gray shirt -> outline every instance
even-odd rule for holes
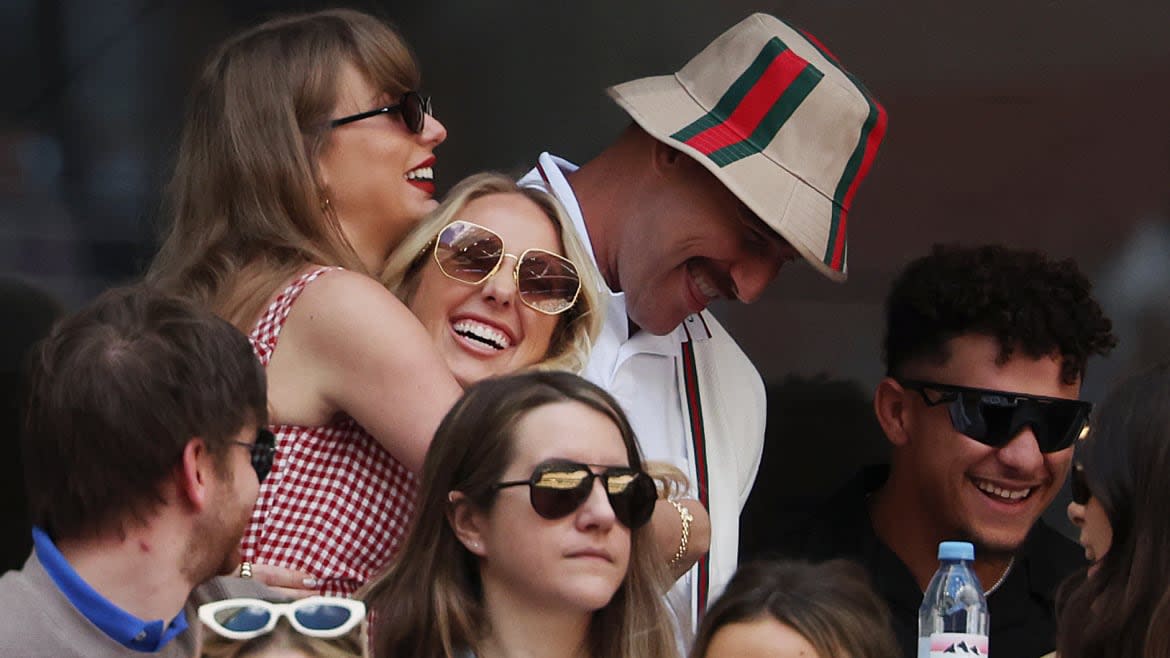
[[[196,651],[197,636],[190,628],[169,642],[157,653],[147,654],[125,647],[99,629],[77,610],[58,588],[33,552],[20,571],[9,571],[0,578],[0,656],[7,658],[108,658],[155,656],[163,658],[190,658]]]

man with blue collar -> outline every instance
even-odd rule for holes
[[[633,80],[607,90],[633,121],[626,131],[594,158],[579,167],[545,152],[521,183],[549,189],[565,207],[603,276],[608,318],[583,374],[615,396],[628,414],[647,459],[669,462],[685,472],[711,519],[710,553],[678,581],[669,598],[686,644],[700,614],[730,578],[737,565],[739,514],[753,485],[763,446],[765,402],[761,378],[746,356],[705,307],[718,297],[749,303],[759,298],[785,262],[801,258],[833,281],[845,279],[847,217],[858,186],[873,162],[887,126],[884,110],[825,48],[773,16],[755,13],[718,37],[676,74]],[[689,518],[681,509],[678,556],[687,551]]]
[[[22,447],[35,548],[21,571],[7,572],[0,581],[0,655],[64,658],[140,655],[192,656],[197,641],[184,609],[192,588],[213,576],[231,571],[238,562],[238,544],[263,478],[271,464],[273,440],[267,429],[266,382],[247,339],[229,324],[191,304],[142,287],[110,291],[56,327],[40,347],[32,364]]]

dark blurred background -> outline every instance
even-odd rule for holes
[[[673,72],[713,37],[752,11],[769,11],[817,35],[885,104],[891,117],[888,137],[851,217],[850,280],[842,285],[829,284],[806,267],[791,267],[757,305],[715,308],[769,381],[796,375],[857,382],[867,393],[881,373],[879,353],[881,300],[895,270],[937,241],[1001,242],[1076,258],[1095,283],[1123,341],[1113,357],[1090,367],[1085,393],[1098,398],[1116,375],[1170,353],[1170,41],[1170,4],[1164,0],[1070,0],[982,2],[795,0],[789,2],[614,0],[568,3],[527,1],[423,0],[416,2],[348,2],[389,19],[401,28],[421,59],[426,87],[451,135],[437,154],[440,190],[478,169],[526,170],[545,149],[579,162],[594,155],[626,122],[601,89],[632,77]],[[275,14],[336,4],[315,2],[138,0],[3,0],[0,17],[0,273],[42,288],[71,309],[108,286],[140,275],[154,251],[160,224],[160,190],[171,170],[186,89],[210,47],[234,30]]]

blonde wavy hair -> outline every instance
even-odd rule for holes
[[[632,428],[616,401],[596,385],[567,372],[531,371],[504,377],[489,378],[472,385],[443,419],[423,465],[413,526],[397,559],[361,593],[373,617],[371,637],[375,657],[439,658],[456,656],[465,649],[476,650],[491,632],[483,598],[478,559],[459,541],[448,520],[449,492],[458,490],[478,509],[489,510],[495,502],[500,480],[512,461],[517,426],[528,413],[546,405],[567,402],[579,403],[608,417],[620,431],[631,468],[642,468],[643,464]],[[669,583],[665,564],[658,552],[650,525],[630,531],[630,558],[627,574],[608,604],[592,614],[586,640],[592,658],[678,658],[673,626],[662,595]]]
[[[604,307],[600,298],[600,277],[589,254],[560,203],[551,195],[540,189],[520,186],[511,178],[498,173],[487,172],[470,176],[453,187],[442,203],[406,235],[387,261],[380,278],[383,284],[409,307],[417,287],[420,273],[428,262],[434,240],[442,228],[459,217],[467,205],[475,199],[495,194],[518,194],[528,199],[540,208],[557,229],[565,255],[576,267],[581,284],[581,291],[573,308],[560,315],[545,359],[533,367],[540,369],[579,372],[584,368],[592,345],[600,331],[604,320]]]
[[[354,10],[334,9],[273,19],[229,38],[213,53],[194,86],[189,101],[174,174],[167,191],[168,214],[174,218],[147,276],[151,281],[215,311],[246,333],[276,288],[309,263],[335,266],[370,274],[343,233],[337,218],[329,209],[319,182],[318,157],[328,136],[328,124],[338,93],[338,74],[348,62],[363,73],[373,87],[395,96],[419,88],[420,76],[414,55],[397,31],[379,19]]]

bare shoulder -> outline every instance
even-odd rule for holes
[[[377,312],[388,308],[400,311],[408,312],[403,304],[387,289],[379,282],[367,275],[340,269],[325,272],[307,286],[294,306],[294,311],[299,309],[315,313],[326,313],[334,314],[346,311],[356,311]]]
[[[377,281],[362,274],[338,270],[320,276],[303,291],[287,318],[276,352],[269,365],[271,399],[277,410],[310,409],[302,415],[285,414],[289,422],[320,422],[340,410],[352,417],[401,462],[417,472],[440,419],[461,392],[426,331],[409,309]]]
[[[404,304],[377,281],[365,275],[343,270],[333,270],[319,277],[306,288],[293,306],[282,333],[281,343],[291,343],[295,351],[301,353],[302,365],[321,369],[327,380],[331,375],[349,380],[365,371],[371,371],[371,377],[378,373],[407,372],[416,365],[437,366],[440,362],[421,324]]]
[[[338,339],[353,338],[373,331],[375,335],[391,330],[396,325],[407,323],[416,324],[414,317],[406,306],[377,281],[366,275],[344,270],[335,270],[323,274],[306,287],[293,307],[286,324],[286,329],[292,329],[309,346],[325,347],[335,345]]]

